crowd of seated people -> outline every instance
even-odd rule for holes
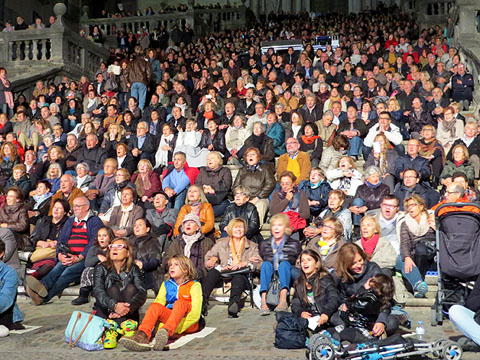
[[[135,335],[124,343],[131,350],[159,349],[166,337],[199,330],[201,314],[206,314],[210,294],[225,281],[232,282],[227,316],[237,318],[243,305],[242,293],[249,288],[250,272],[260,277],[261,315],[288,310],[291,286],[297,287],[291,310],[300,317],[309,318],[310,293],[321,294],[319,286],[328,287],[330,308],[323,307],[318,327],[343,324],[336,311],[350,297],[370,288],[389,288],[393,276],[400,273],[413,296],[423,298],[428,290],[424,275],[436,266],[431,247],[436,220],[431,212],[445,202],[479,202],[480,140],[476,119],[462,117],[459,112],[471,103],[473,82],[459,54],[436,29],[420,29],[395,8],[369,12],[364,27],[356,26],[366,13],[341,18],[335,14],[306,20],[303,16],[270,16],[270,25],[259,24],[256,33],[237,31],[211,35],[211,39],[226,39],[215,48],[204,39],[168,46],[151,41],[152,49],[118,47],[107,62],[100,65],[95,79],[63,80],[58,84],[37,83],[34,100],[6,105],[15,114],[0,116],[0,127],[12,130],[1,133],[0,166],[0,231],[0,238],[5,244],[4,262],[16,270],[18,279],[36,305],[47,304],[72,283],[81,283],[80,294],[72,304],[86,304],[93,292],[97,314],[121,324],[126,319],[139,320],[139,310],[145,302],[147,288],[159,294]],[[395,333],[400,319],[390,313],[393,288],[377,295],[386,301],[368,329],[376,336]],[[259,41],[294,37],[303,39],[306,49],[299,53],[290,48],[283,57],[272,49],[261,55]],[[313,51],[311,41],[323,28],[338,32],[341,23],[340,48]],[[22,317],[13,300],[0,307],[17,327]],[[272,307],[267,296],[271,283],[278,280],[279,302]],[[165,331],[157,331],[155,346],[149,345],[155,320],[163,321]],[[26,275],[20,271],[18,252],[28,254]],[[120,76],[106,71],[109,64],[122,65]],[[0,93],[0,102],[12,95],[7,86]],[[108,347],[116,345],[116,335],[109,332]],[[468,204],[463,210],[477,212],[477,208]],[[52,104],[61,109],[52,116]],[[452,207],[443,207],[442,213],[456,210]]]

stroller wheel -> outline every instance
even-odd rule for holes
[[[439,339],[433,343],[433,354],[436,358],[440,358],[442,356],[443,352],[444,345],[449,342],[449,340],[443,339]]]
[[[330,340],[324,337],[320,337],[316,339],[311,343],[311,350],[312,358],[316,360],[330,360],[334,359],[335,355],[335,351],[333,345]]]
[[[447,341],[447,342],[443,344],[442,358],[446,360],[460,360],[462,359],[463,351],[461,347],[456,343],[451,341]]]

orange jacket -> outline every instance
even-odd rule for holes
[[[201,233],[205,235],[214,229],[215,219],[212,205],[209,203],[202,203],[201,205],[199,217],[202,224],[201,229]],[[179,232],[179,229],[182,224],[184,217],[191,212],[191,205],[184,205],[180,210],[177,219],[176,223],[174,227],[174,237],[178,236]]]
[[[449,212],[457,211],[461,211],[472,212],[479,214],[480,210],[476,207],[474,206],[470,206],[466,205],[468,206],[457,207],[453,206],[448,206],[443,208],[439,211],[438,216],[440,216]],[[466,195],[465,196],[457,200],[456,202],[461,203],[469,203],[471,202]],[[447,202],[446,200],[442,200],[437,204],[433,206],[431,210],[435,211],[435,210],[443,204]]]

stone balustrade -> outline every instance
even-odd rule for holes
[[[445,25],[449,16],[450,10],[455,5],[455,1],[451,0],[430,0],[426,1],[417,1],[416,5],[416,9],[417,19],[422,26],[429,26],[437,24]]]

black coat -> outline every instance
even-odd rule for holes
[[[298,113],[302,116],[304,123],[313,123],[313,124],[317,121],[321,120],[323,116],[323,108],[322,104],[318,103],[317,103],[311,111],[308,109],[306,105],[302,106],[298,111]]]
[[[52,223],[52,216],[45,216],[40,218],[37,223],[30,237],[30,241],[35,248],[37,241],[46,241],[47,239],[52,240],[57,240],[58,237],[63,226],[68,218],[68,216],[64,216],[59,223],[55,224]],[[47,210],[48,213],[48,207]]]
[[[153,281],[153,288],[157,294],[163,280],[162,257],[162,252],[160,248],[158,240],[149,233],[145,235],[140,237],[134,236],[132,239],[134,254],[135,259],[141,261],[143,265],[142,269],[145,277],[151,276]]]
[[[79,154],[77,159],[77,163],[85,162],[89,165],[90,171],[94,176],[101,170],[103,170],[103,166],[105,161],[107,157],[107,152],[97,144],[93,149],[89,149],[85,146]]]
[[[408,117],[408,122],[410,126],[410,132],[416,132],[420,133],[422,129],[425,125],[431,125],[435,127],[436,129],[437,125],[437,121],[435,121],[433,117],[430,113],[426,111],[422,111],[419,117],[417,118],[413,110]]]
[[[364,121],[360,119],[356,119],[354,125],[354,129],[359,131],[360,135],[359,136],[361,139],[365,138],[368,132],[368,128]],[[350,130],[351,125],[347,118],[346,120],[341,120],[339,126],[337,130],[337,135],[341,134],[341,132]]]
[[[198,148],[208,148],[209,145],[213,145],[213,151],[218,151],[224,156],[224,160],[231,156],[226,146],[225,133],[223,130],[218,130],[212,138],[209,130],[207,128],[202,134],[201,140]]]
[[[155,137],[148,133],[147,132],[145,140],[141,148],[138,147],[138,139],[136,135],[136,134],[130,137],[128,145],[131,150],[137,148],[143,153],[145,153],[151,156],[154,156],[157,149],[156,148],[156,141]]]
[[[478,135],[471,143],[467,148],[468,151],[470,156],[475,155],[480,156],[480,138]],[[452,145],[449,152],[448,153],[446,159],[452,161],[453,161],[452,153],[452,149],[457,145],[461,144],[467,146],[461,138],[455,141]]]
[[[395,187],[394,194],[399,198],[399,202],[400,210],[403,211],[404,209],[404,200],[409,196],[413,194],[417,194],[421,196],[425,200],[427,208],[431,208],[440,201],[440,197],[439,193],[432,188],[426,184],[418,184],[412,189],[407,188],[403,183],[398,183]]]
[[[119,164],[119,168],[124,168],[128,170],[130,174],[133,174],[137,169],[137,165],[138,161],[129,153],[128,153],[122,163],[123,164]],[[112,156],[115,158],[116,158],[116,156]]]
[[[236,104],[236,112],[241,115],[246,116],[246,115],[250,116],[255,114],[255,108],[256,102],[252,100],[252,103],[248,106],[247,107],[246,100],[247,99],[240,99]]]
[[[302,249],[301,245],[299,241],[288,236],[282,250],[284,257],[279,261],[289,261],[291,265],[295,265],[297,259]],[[267,261],[273,263],[274,257],[273,250],[271,245],[272,237],[261,242],[259,246],[259,252],[261,257],[263,261]]]
[[[422,181],[428,181],[431,173],[431,169],[430,164],[428,160],[418,155],[413,159],[410,155],[406,154],[398,157],[395,161],[395,175],[399,180],[401,173],[408,169],[415,169],[420,175]]]
[[[363,200],[368,210],[376,209],[379,208],[383,197],[390,194],[390,190],[388,186],[383,183],[376,187],[369,187],[364,184],[359,186],[356,191],[355,198],[359,198]]]
[[[233,219],[237,218],[241,218],[246,221],[247,227],[246,238],[255,242],[259,243],[264,240],[260,232],[260,224],[259,215],[255,205],[249,202],[247,202],[241,206],[237,206],[234,202],[227,207],[222,220],[219,225],[220,231],[224,231],[229,222]]]
[[[272,162],[274,161],[275,157],[274,147],[274,143],[273,139],[269,137],[265,134],[263,134],[263,142],[261,148],[258,149],[261,155],[261,160]],[[246,150],[251,147],[257,147],[254,144],[254,139],[255,135],[251,134],[245,141],[243,146],[239,150],[237,154],[238,158],[243,158]]]

